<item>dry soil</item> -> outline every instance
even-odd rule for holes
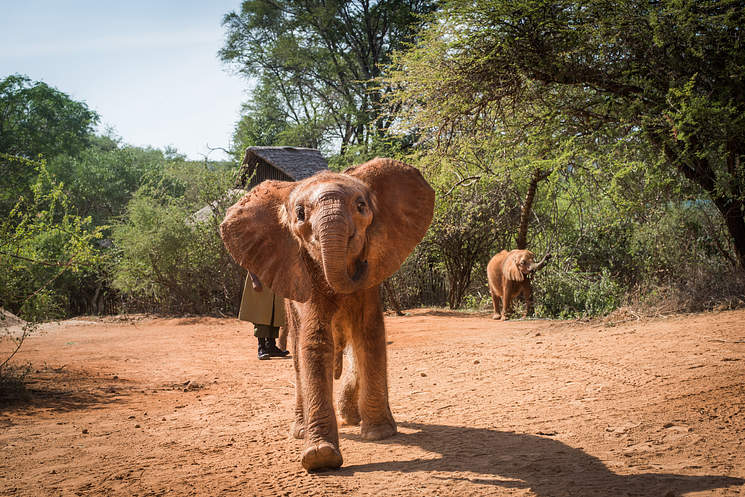
[[[47,328],[26,342],[17,360],[33,364],[26,399],[4,398],[0,404],[0,495],[412,495],[604,496],[745,496],[745,311],[729,311],[614,324],[543,321],[494,322],[488,317],[422,309],[403,317],[387,317],[391,406],[400,430],[396,436],[380,442],[362,441],[357,427],[340,428],[344,466],[339,470],[309,475],[298,463],[303,441],[287,438],[293,411],[294,376],[291,359],[256,360],[256,341],[245,322],[215,318],[78,320]]]

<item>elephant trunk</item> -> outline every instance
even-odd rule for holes
[[[337,293],[348,294],[363,288],[367,273],[367,266],[366,262],[357,261],[354,270],[354,274],[350,275],[348,269],[348,247],[350,235],[347,229],[349,225],[339,206],[328,201],[323,207],[320,227],[318,233],[318,237],[321,249],[322,264],[325,277],[330,287]]]
[[[541,269],[548,263],[552,256],[550,253],[546,253],[542,259],[537,263],[532,264],[530,268],[530,272],[532,273],[537,271]]]

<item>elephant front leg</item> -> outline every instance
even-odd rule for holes
[[[300,322],[297,312],[290,302],[286,300],[285,305],[285,311],[287,318],[287,323],[285,327],[286,333],[292,336],[292,351],[293,365],[295,373],[295,402],[294,421],[290,430],[290,435],[297,439],[303,439],[305,435],[304,406],[301,383],[298,349]]]
[[[333,363],[334,359],[333,340],[330,330],[323,327],[304,327],[298,352],[299,358],[299,386],[302,396],[305,446],[301,458],[302,466],[309,471],[340,467],[343,461],[339,448],[338,429],[333,404]]]
[[[500,314],[498,308],[499,308],[499,304],[500,298],[494,291],[490,290],[491,296],[492,297],[494,313],[493,314],[492,319],[497,320],[500,318]]]
[[[354,354],[357,364],[357,372],[359,385],[358,402],[362,439],[377,440],[387,438],[393,435],[398,431],[389,406],[387,380],[387,363],[385,333],[382,312],[378,304],[376,313],[373,309],[367,315],[362,333],[355,333],[354,340]]]

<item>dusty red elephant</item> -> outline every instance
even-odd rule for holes
[[[394,160],[378,158],[340,173],[323,172],[299,182],[264,181],[230,208],[221,226],[221,235],[228,250],[239,264],[255,274],[276,293],[285,297],[289,332],[293,337],[293,353],[296,376],[296,409],[292,435],[306,441],[300,461],[307,470],[339,467],[342,463],[333,399],[334,349],[348,343],[351,362],[344,375],[342,392],[338,406],[343,422],[360,425],[362,439],[377,440],[396,434],[396,427],[388,402],[386,344],[379,285],[396,271],[425,234],[433,216],[434,192],[417,169]]]
[[[494,309],[493,319],[507,320],[511,309],[511,303],[513,299],[522,295],[527,303],[524,317],[532,312],[532,291],[530,275],[544,266],[550,259],[550,254],[546,254],[540,262],[536,263],[534,254],[528,250],[516,250],[508,251],[504,250],[492,257],[487,266],[487,278]],[[501,298],[501,315],[500,315],[498,302]]]

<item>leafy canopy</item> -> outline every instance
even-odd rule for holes
[[[419,15],[432,12],[438,2],[423,0],[363,0],[322,2],[317,0],[247,0],[242,3],[240,11],[227,13],[223,22],[227,32],[226,42],[219,56],[248,79],[260,82],[253,98],[253,108],[266,110],[268,119],[278,109],[287,123],[304,131],[301,136],[312,138],[316,145],[334,146],[339,143],[342,151],[350,144],[366,144],[373,134],[378,134],[389,124],[380,118],[379,101],[391,88],[380,87],[374,82],[390,59],[390,54],[413,40]],[[265,93],[273,94],[277,100],[267,107]]]
[[[548,151],[573,143],[575,161],[599,167],[619,167],[625,157],[635,161],[654,152],[658,166],[675,170],[706,192],[723,216],[742,266],[745,262],[745,50],[741,29],[745,22],[745,7],[741,2],[729,0],[699,2],[678,0],[651,2],[644,0],[602,1],[482,0],[475,2],[448,1],[411,51],[399,53],[387,83],[398,89],[389,101],[403,129],[415,129],[432,142],[456,140],[479,133],[497,135],[496,140],[510,140],[527,130],[542,137]],[[614,153],[617,160],[599,160],[591,155],[599,151]],[[541,150],[533,149],[530,156],[540,158]]]
[[[0,152],[34,159],[39,155],[49,158],[61,153],[76,155],[88,145],[90,136],[99,118],[97,113],[89,109],[85,103],[72,100],[68,95],[42,82],[32,82],[28,77],[16,74],[0,80]]]

